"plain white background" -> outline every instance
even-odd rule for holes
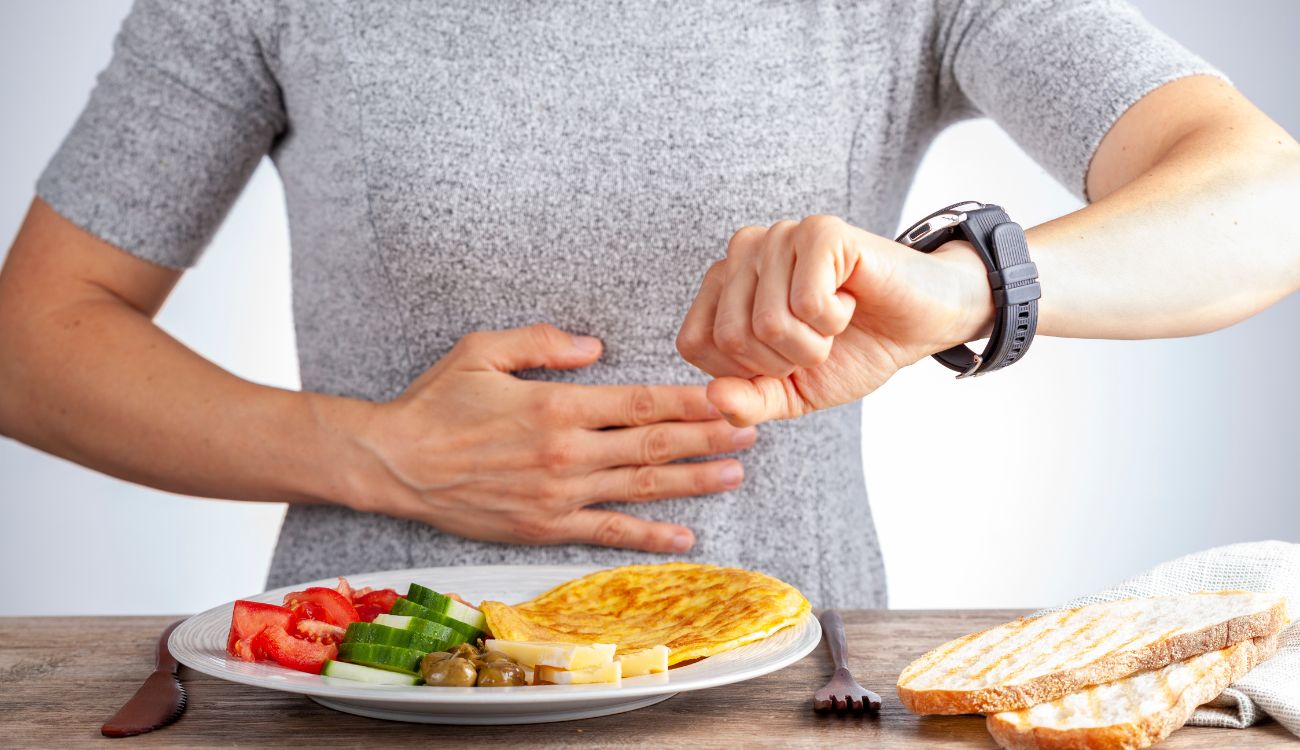
[[[1300,541],[1300,374],[1300,297],[1293,298],[1231,330],[1191,339],[1150,342],[1094,342],[1039,339],[1026,363],[994,377],[958,383],[933,362],[910,368],[865,401],[863,460],[889,571],[892,607],[1036,607],[1110,584],[1163,559],[1212,545],[1266,538]],[[120,482],[0,439],[0,567],[8,584],[0,614],[193,612],[261,589],[283,507],[183,498]],[[264,163],[197,269],[186,275],[158,322],[205,356],[252,381],[298,387],[289,300],[287,231],[278,179]],[[77,115],[102,65],[129,0],[47,0],[5,5],[0,21],[0,252],[5,252],[28,204],[36,177]],[[1278,0],[1228,4],[1209,0],[1146,0],[1137,3],[1155,23],[1224,70],[1244,92],[1293,134],[1300,131],[1292,72],[1300,68],[1300,2]],[[1028,226],[1079,206],[987,120],[954,126],[934,143],[909,198],[904,219],[963,198],[999,202]],[[1251,247],[1222,247],[1222,263]]]

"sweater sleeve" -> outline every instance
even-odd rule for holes
[[[1049,172],[1076,195],[1085,198],[1085,180],[1092,155],[1109,129],[1130,106],[1161,85],[1182,77],[1201,74],[1223,76],[1210,65],[1152,26],[1132,7],[1121,0],[941,0],[943,27],[937,37],[941,106],[950,113],[973,113],[991,117]]]
[[[111,62],[99,77],[87,105],[37,182],[37,195],[65,218],[113,245],[150,262],[179,270],[195,263],[261,159],[287,124],[278,87],[267,63],[267,34],[258,25],[257,12],[245,10],[238,0],[137,0],[115,39]]]

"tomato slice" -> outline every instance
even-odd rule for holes
[[[304,619],[296,622],[291,634],[296,637],[327,644],[337,644],[341,642],[346,632],[344,628],[321,621],[312,619]]]
[[[291,607],[292,617],[289,623],[286,627],[286,630],[291,633],[295,632],[300,621],[311,620],[325,622],[327,617],[326,609],[323,606],[309,602],[300,602]]]
[[[371,605],[378,606],[383,614],[390,613],[395,603],[399,597],[398,593],[392,589],[381,589],[374,590],[359,597],[354,602],[359,608],[363,605]]]
[[[356,607],[361,622],[373,622],[380,614],[385,614],[379,606],[371,604],[358,603]]]
[[[321,618],[313,618],[341,627],[346,627],[349,623],[359,621],[359,616],[353,604],[335,589],[320,587],[311,587],[306,590],[287,594],[284,601],[288,607],[295,608],[301,605],[316,605],[323,611]]]
[[[239,600],[235,602],[228,639],[227,652],[233,656],[248,661],[255,661],[259,657],[251,645],[252,639],[266,627],[271,626],[288,627],[293,614],[287,607],[245,600]]]
[[[280,625],[271,625],[264,629],[254,637],[252,645],[254,652],[262,653],[284,667],[314,674],[319,674],[325,661],[338,656],[338,646],[293,637]]]

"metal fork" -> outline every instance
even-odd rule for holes
[[[825,639],[836,667],[834,674],[828,683],[815,693],[813,699],[814,712],[827,712],[833,710],[837,712],[850,711],[854,712],[877,711],[881,708],[881,699],[879,695],[859,685],[849,671],[847,663],[847,652],[844,627],[841,616],[837,610],[825,610],[820,617]]]

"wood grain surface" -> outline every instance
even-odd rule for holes
[[[738,747],[995,748],[980,717],[917,717],[899,707],[892,688],[899,671],[915,657],[946,640],[1011,619],[1022,613],[1009,611],[845,611],[851,665],[860,682],[885,697],[884,709],[875,717],[818,716],[811,712],[811,695],[834,671],[824,645],[800,662],[774,674],[735,685],[682,694],[646,709],[597,719],[507,727],[465,727],[404,724],[354,716],[325,709],[305,697],[233,684],[181,669],[190,702],[183,717],[171,727],[134,738],[106,739],[98,728],[131,695],[152,669],[156,639],[172,617],[0,618],[0,748],[159,747],[418,747],[486,747],[579,745],[583,747]],[[1189,727],[1176,731],[1160,748],[1297,748],[1295,738],[1271,721],[1244,731]]]

